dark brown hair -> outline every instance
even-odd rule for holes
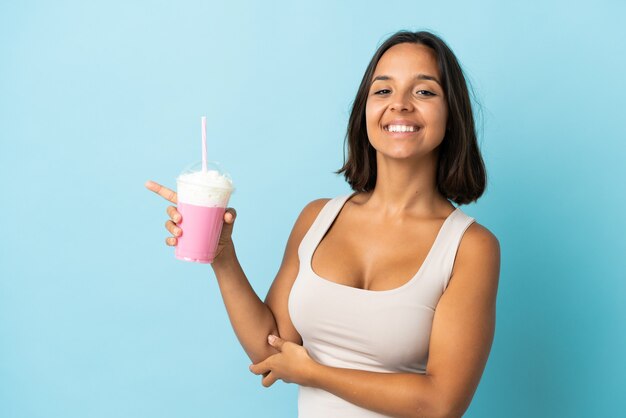
[[[462,69],[454,54],[442,39],[432,33],[424,31],[415,32],[399,31],[387,39],[378,49],[369,63],[357,92],[349,119],[346,137],[348,148],[348,158],[335,174],[343,174],[353,190],[359,192],[368,192],[374,189],[377,175],[376,151],[370,143],[367,134],[365,109],[370,85],[376,67],[383,54],[392,46],[402,43],[414,43],[429,47],[434,51],[440,72],[442,86],[448,107],[448,117],[446,134],[439,148],[439,154],[436,181],[439,192],[445,197],[460,205],[476,201],[484,192],[486,185],[486,172],[483,160],[478,146],[475,125],[469,91]]]

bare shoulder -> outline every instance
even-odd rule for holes
[[[461,244],[471,244],[471,246],[479,246],[481,249],[486,250],[499,248],[499,242],[496,236],[487,228],[477,222],[473,222],[468,228],[463,237]],[[466,245],[466,247],[470,247],[470,245]]]
[[[328,198],[322,198],[311,201],[307,204],[302,210],[294,226],[294,231],[293,231],[296,236],[301,238],[311,226],[323,208],[330,199]]]
[[[480,252],[484,253],[485,252],[492,253],[496,251],[499,252],[500,247],[500,243],[494,234],[485,227],[477,222],[472,222],[463,236],[459,250],[468,251]]]
[[[307,218],[313,217],[313,219],[318,215],[321,210],[331,199],[329,198],[320,198],[310,202],[304,207],[302,211],[302,215]]]
[[[465,232],[461,240],[454,265],[452,275],[453,279],[462,276],[467,276],[462,272],[472,271],[478,273],[487,280],[497,282],[499,277],[500,257],[500,243],[496,236],[488,229],[477,222],[473,222]]]
[[[287,243],[286,256],[295,256],[296,249],[300,243],[300,242],[319,214],[322,209],[330,199],[326,198],[317,199],[310,202],[304,207],[298,216],[292,230]]]
[[[461,239],[457,255],[458,259],[470,258],[474,259],[478,258],[483,260],[490,259],[495,257],[499,258],[500,250],[500,245],[496,236],[487,228],[477,222],[473,222],[468,228]]]

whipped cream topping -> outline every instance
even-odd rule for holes
[[[210,170],[206,172],[199,171],[181,174],[177,179],[177,190],[179,202],[208,207],[226,207],[231,194],[234,188],[231,179],[215,170]]]

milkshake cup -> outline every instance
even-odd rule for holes
[[[203,263],[212,263],[215,257],[220,235],[222,230],[224,214],[230,197],[234,189],[230,176],[222,171],[217,163],[196,163],[181,173],[177,179],[178,211],[181,215],[181,220],[178,224],[182,231],[175,249],[175,257],[182,260]]]

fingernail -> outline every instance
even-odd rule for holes
[[[277,337],[273,335],[269,335],[268,338],[269,343],[272,344],[275,342]]]
[[[175,235],[178,236],[181,234],[181,229],[176,229],[175,231]]]
[[[178,223],[180,221],[180,217],[179,215],[175,215],[174,220],[174,221]]]

